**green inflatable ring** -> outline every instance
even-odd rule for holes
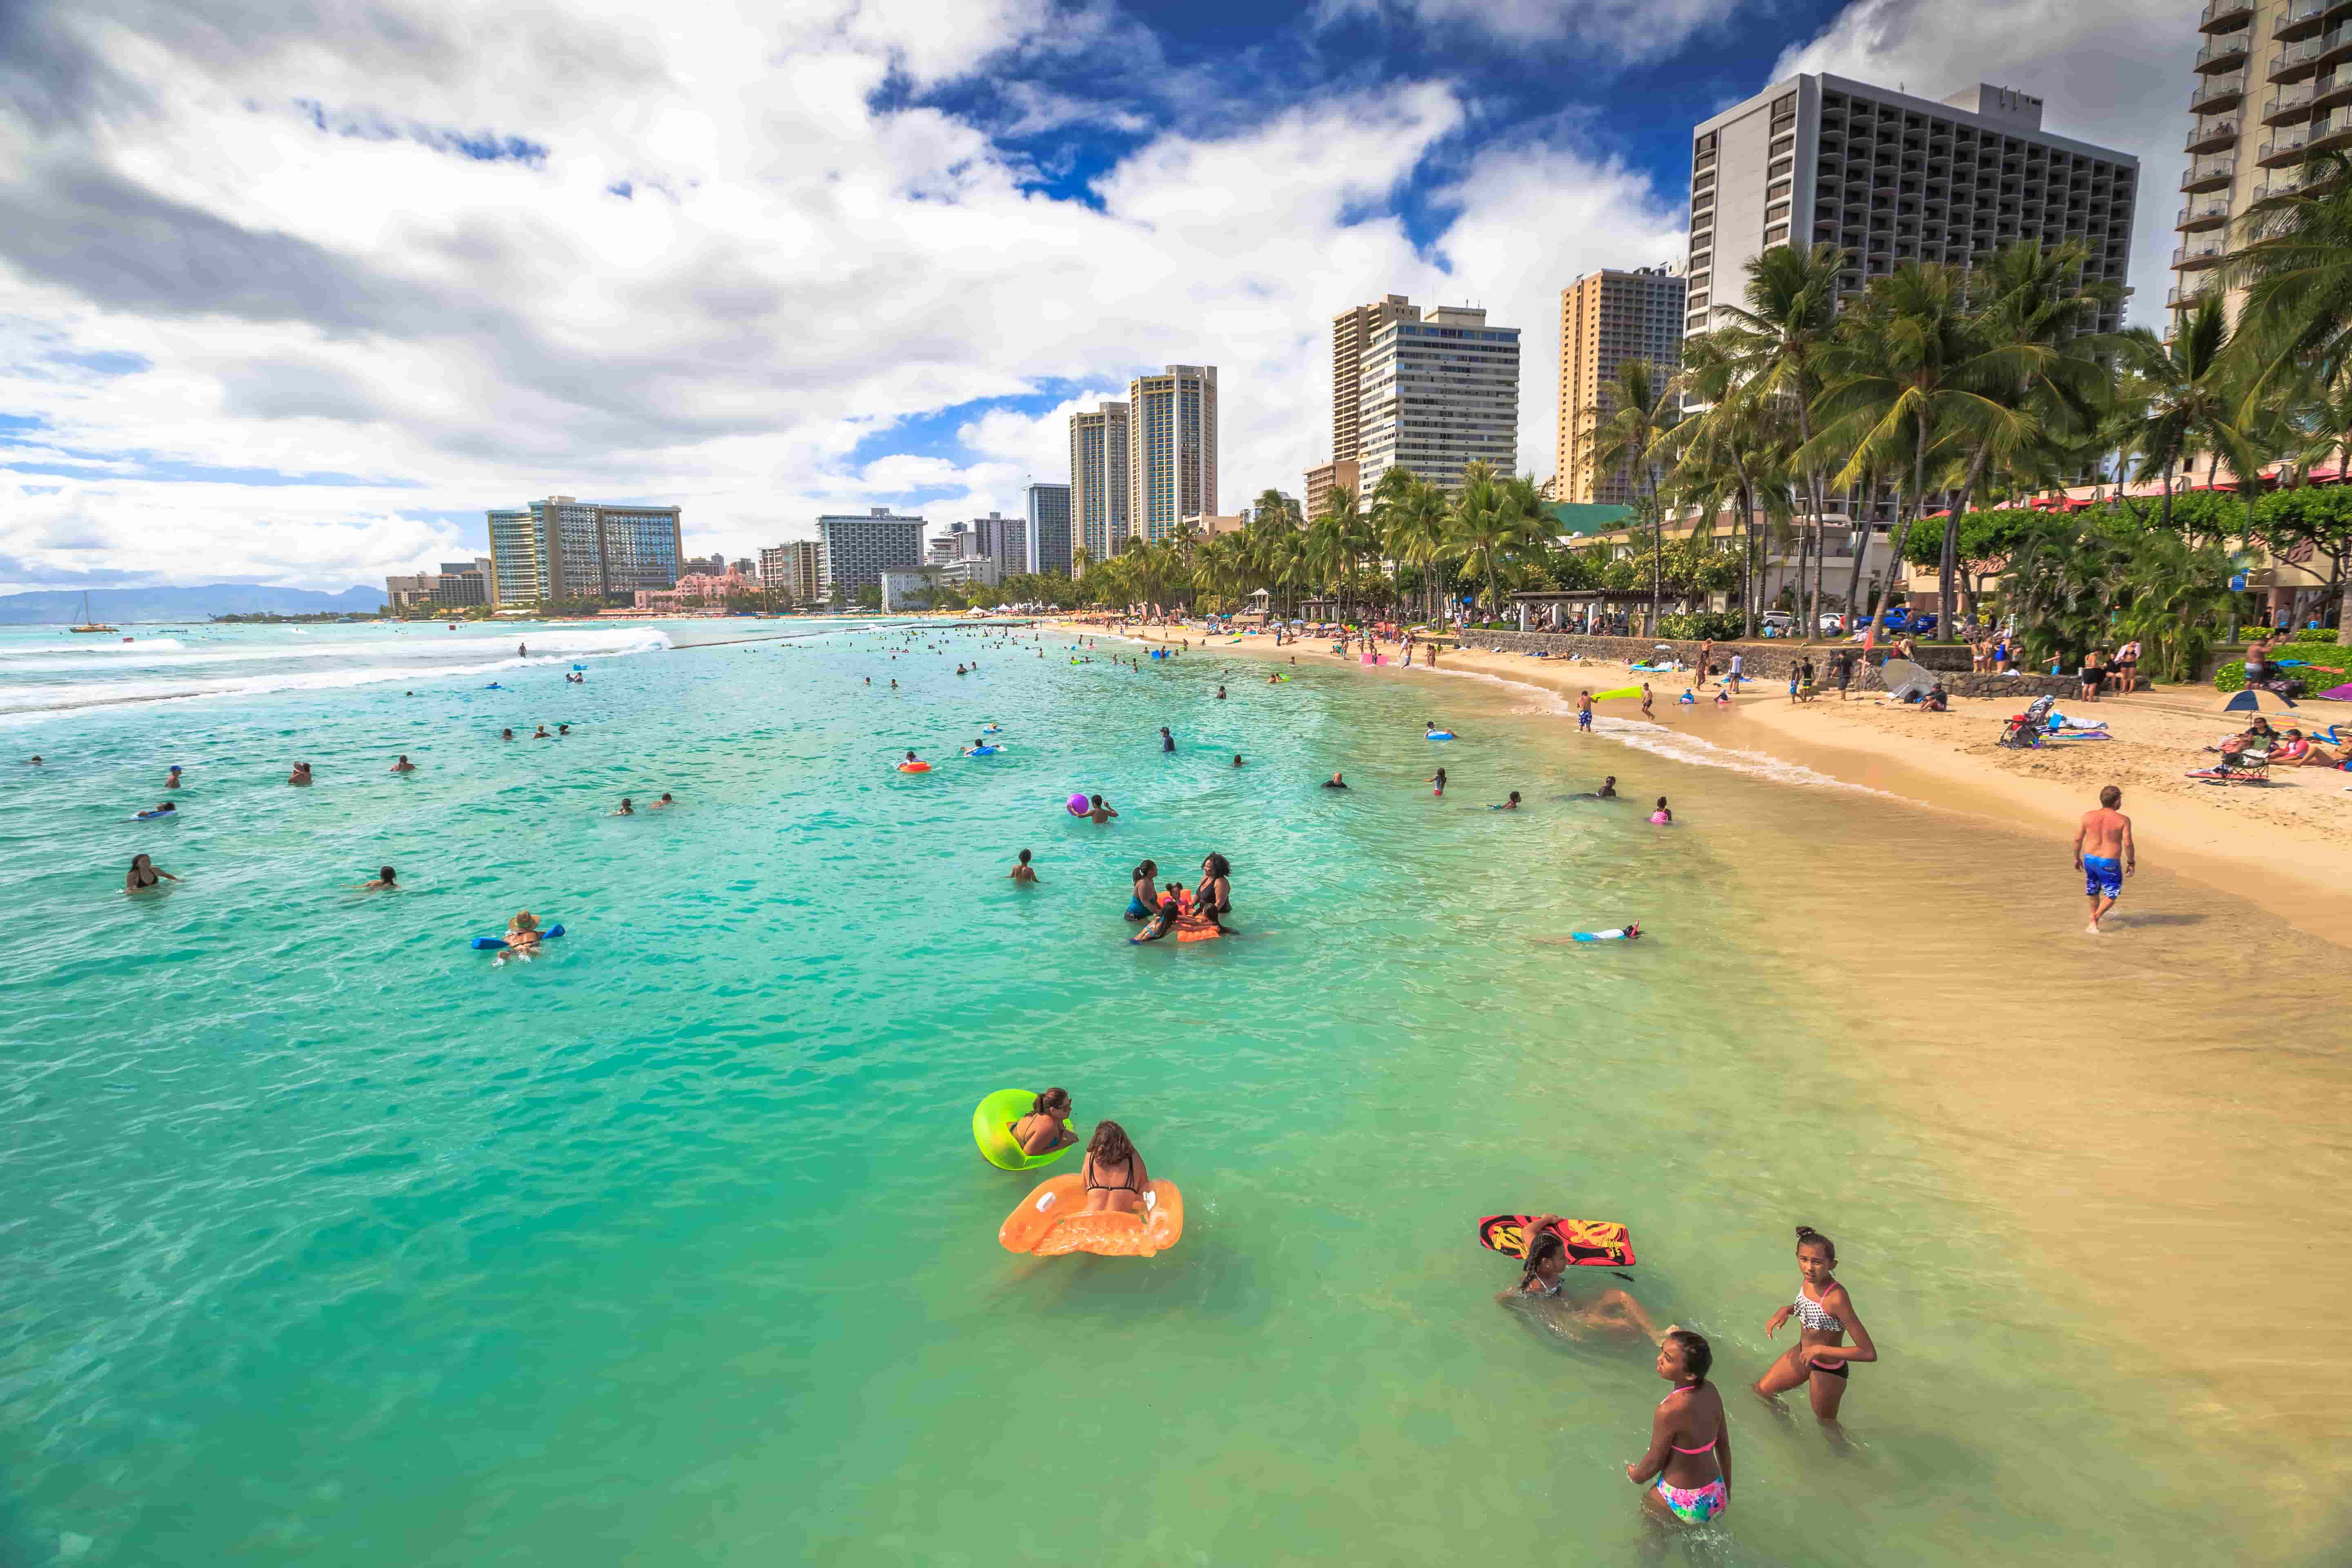
[[[1006,1089],[994,1092],[981,1100],[973,1114],[972,1131],[979,1151],[989,1163],[1006,1171],[1025,1171],[1049,1164],[1076,1146],[1075,1142],[1041,1155],[1027,1155],[1011,1136],[1010,1126],[1033,1111],[1036,1098],[1035,1090]],[[1075,1133],[1075,1130],[1066,1120],[1063,1126]]]

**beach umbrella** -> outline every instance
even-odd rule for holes
[[[2328,689],[2318,694],[2321,698],[2340,700],[2352,700],[2352,683],[2347,683]]]
[[[2231,694],[2221,702],[2216,710],[2222,713],[2290,712],[2296,710],[2296,704],[2277,693],[2265,689],[2249,688]]]
[[[1923,698],[1935,684],[1935,677],[1924,668],[1912,661],[1891,658],[1885,662],[1881,672],[1890,700],[1902,701],[1913,691]]]

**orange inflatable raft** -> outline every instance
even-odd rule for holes
[[[932,771],[931,764],[926,762],[916,761],[898,763],[897,771],[906,773],[921,773]]]
[[[1005,1221],[1000,1230],[1000,1242],[1009,1251],[1049,1258],[1081,1251],[1103,1256],[1151,1257],[1176,1245],[1183,1230],[1183,1199],[1173,1183],[1153,1180],[1146,1194],[1144,1213],[1085,1212],[1086,1194],[1080,1174],[1073,1173],[1051,1178],[1033,1190]]]

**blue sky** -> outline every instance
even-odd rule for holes
[[[682,504],[690,550],[737,554],[809,531],[818,512],[887,503],[946,521],[1018,506],[1026,479],[1063,477],[1067,416],[1171,361],[1221,367],[1222,506],[1287,489],[1328,452],[1329,316],[1380,293],[1481,306],[1524,332],[1519,467],[1552,471],[1559,289],[1582,270],[1679,258],[1689,125],[1791,68],[1829,69],[1938,96],[1983,78],[2043,95],[2052,128],[2142,153],[2151,194],[2171,188],[2196,8],[2062,0],[1327,0],[1288,5],[885,0],[718,4],[654,16],[571,0],[488,11],[454,0],[378,0],[365,30],[249,0],[29,0],[0,54],[0,548],[20,589],[93,580],[249,580],[335,588],[479,549],[482,509],[554,492]],[[2143,212],[2133,282],[2160,300],[2170,210]]]

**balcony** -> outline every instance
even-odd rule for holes
[[[2200,120],[2187,136],[2184,151],[2191,155],[2227,150],[2234,146],[2241,123],[2235,119]]]
[[[2308,37],[2283,47],[2270,67],[2266,78],[2272,84],[2282,84],[2303,79],[2315,73],[2323,38]]]
[[[2225,110],[2234,107],[2242,100],[2246,83],[2243,74],[2222,78],[2210,79],[2199,86],[2192,93],[2189,107],[2193,113],[2204,114]]]
[[[2175,287],[2168,289],[2166,302],[2168,309],[2190,309],[2208,296],[2218,296],[2221,291],[2210,279],[2200,279],[2197,284],[2186,287]]]
[[[2336,72],[2329,79],[2314,82],[2312,89],[2311,107],[2315,111],[2332,109],[2352,102],[2352,73]]]
[[[2221,240],[2215,239],[2177,247],[2172,254],[2171,266],[2178,270],[2198,270],[2218,266],[2227,253]]]
[[[2199,26],[2200,32],[2212,33],[2224,32],[2245,26],[2252,18],[2252,0],[2210,0],[2200,13]]]
[[[2179,187],[2183,192],[2201,192],[2219,189],[2229,184],[2235,177],[2237,161],[2233,158],[2221,158],[2195,162],[2181,176]]]
[[[2339,110],[2316,117],[2306,128],[2306,155],[2343,150],[2352,145],[2352,111]]]
[[[2226,224],[2231,216],[2231,205],[2227,198],[2191,203],[2180,211],[2175,226],[2178,230],[2189,232],[2211,228]]]
[[[2315,46],[2314,60],[2316,67],[2325,68],[2352,58],[2352,26],[2339,26],[2331,28],[2319,38],[2307,41]]]
[[[2305,154],[2309,134],[2306,127],[2294,127],[2282,132],[2275,140],[2263,144],[2258,151],[2256,161],[2263,168],[2273,168],[2302,162]]]
[[[2199,74],[2210,74],[2231,69],[2242,64],[2248,57],[2249,32],[2242,30],[2210,39],[2198,51],[2193,68]]]
[[[2319,30],[2329,5],[2327,0],[2289,0],[2286,9],[2275,24],[2273,37],[2283,43],[2301,39]]]
[[[2281,89],[2273,94],[2263,106],[2261,118],[2263,124],[2272,126],[2293,122],[2308,118],[2314,97],[2314,89],[2309,83]]]

